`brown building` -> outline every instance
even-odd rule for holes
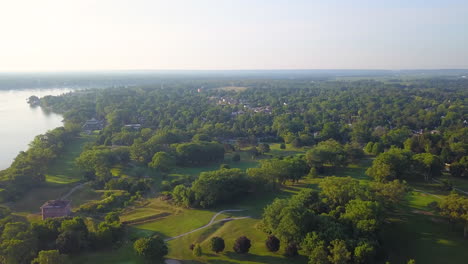
[[[42,218],[43,220],[49,218],[60,217],[69,216],[71,213],[71,201],[67,200],[49,200],[41,206]]]

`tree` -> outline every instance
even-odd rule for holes
[[[346,154],[342,145],[333,139],[329,139],[329,140],[321,142],[314,147],[306,153],[306,158],[307,162],[310,167],[321,167],[326,164],[330,164],[334,166],[346,166]]]
[[[276,237],[273,235],[269,235],[266,241],[265,240],[265,244],[267,248],[270,252],[277,252],[279,250],[280,246],[280,240]]]
[[[148,238],[141,238],[135,241],[134,245],[134,249],[137,254],[145,258],[148,262],[152,263],[156,260],[162,260],[164,256],[168,254],[168,248],[162,238],[157,235],[154,235]]]
[[[263,154],[269,152],[270,152],[270,146],[266,143],[261,143],[258,148],[259,152]]]
[[[321,195],[327,198],[327,203],[334,207],[339,205],[343,206],[347,204],[351,200],[355,199],[360,196],[366,194],[363,188],[358,181],[350,177],[340,177],[332,176],[324,178],[319,184],[320,189],[321,187]]]
[[[348,202],[345,207],[345,211],[340,218],[344,220],[352,223],[354,230],[356,235],[360,235],[364,233],[374,233],[379,225],[382,217],[381,209],[378,202],[372,201],[364,201],[357,199]]]
[[[325,241],[322,240],[319,236],[317,232],[312,232],[307,234],[301,245],[304,251],[309,257],[309,263],[312,264],[327,264],[329,263],[327,250],[325,246]]]
[[[280,145],[280,149],[284,150],[285,148],[286,150],[286,146],[285,143],[281,143]]]
[[[298,255],[298,251],[297,244],[295,243],[290,243],[286,246],[285,250],[284,255],[288,257],[293,257]]]
[[[195,245],[193,249],[193,255],[197,257],[203,256],[202,255],[202,249],[199,243],[195,244]]]
[[[364,151],[368,154],[373,154],[372,150],[373,148],[374,142],[368,142],[364,148]]]
[[[151,168],[154,168],[159,170],[163,172],[169,172],[171,168],[175,165],[175,160],[170,155],[165,152],[158,152],[154,154],[154,155],[151,162],[147,165]]]
[[[30,240],[7,239],[1,242],[0,245],[0,263],[7,264],[29,263],[34,256],[36,252],[34,247],[34,243]]]
[[[220,237],[214,237],[210,239],[211,250],[214,251],[216,253],[222,252],[223,251],[225,247],[225,243],[223,239]]]
[[[451,224],[454,224],[458,222],[463,224],[464,228],[463,229],[463,234],[465,238],[468,237],[468,199],[461,196],[455,193],[451,193],[451,194],[445,197],[440,203],[441,215],[448,217]]]
[[[251,246],[251,242],[246,236],[242,236],[237,239],[236,240],[234,244],[233,249],[236,253],[243,254],[248,253],[249,250]]]
[[[34,259],[31,263],[34,264],[64,264],[68,262],[67,260],[67,256],[65,255],[60,254],[58,250],[44,250],[39,252],[38,257]]]
[[[354,250],[354,258],[357,263],[370,263],[374,257],[376,252],[374,246],[367,242],[361,242]]]
[[[120,223],[120,219],[119,214],[118,212],[112,212],[108,213],[105,217],[105,222],[110,223]]]
[[[421,175],[423,175],[425,181],[429,181],[431,178],[440,176],[441,175],[441,171],[443,168],[443,164],[439,158],[437,156],[430,153],[421,153],[419,154],[415,154],[413,157],[415,172]]]
[[[378,142],[377,142],[372,145],[371,153],[374,155],[377,155],[383,152],[384,151],[384,147],[382,143]]]
[[[373,162],[371,167],[366,170],[366,174],[374,178],[375,180],[384,182],[387,181],[391,181],[397,179],[405,179],[410,175],[410,171],[407,169],[411,167],[412,155],[410,151],[397,148],[391,148],[389,151],[379,154]]]
[[[334,240],[330,242],[330,246],[328,248],[330,252],[330,254],[328,257],[329,261],[333,264],[347,264],[348,262],[351,258],[351,253],[347,250],[345,241],[341,240]]]

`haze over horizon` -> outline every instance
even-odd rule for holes
[[[108,0],[60,0],[19,0],[2,3],[0,11],[0,30],[2,34],[0,45],[0,72],[127,70],[238,70],[265,69],[468,69],[468,35],[466,31],[468,24],[468,2],[459,0],[437,1],[382,1],[358,0],[354,1],[258,0],[219,1],[209,0],[192,1]]]

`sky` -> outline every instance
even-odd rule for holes
[[[421,69],[468,68],[468,1],[455,0],[286,0],[19,0],[0,0],[0,72],[31,71],[153,70],[172,69],[187,70],[272,69]]]

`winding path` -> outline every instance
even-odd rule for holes
[[[68,192],[59,199],[61,200],[65,200],[77,190],[81,188],[90,183],[91,182],[87,182],[79,184],[78,185],[74,187]]]
[[[243,219],[250,218],[250,216],[240,217],[226,218],[215,221],[215,220],[217,217],[219,215],[226,212],[238,212],[243,211],[245,210],[231,209],[227,209],[229,210],[224,210],[217,213],[212,217],[209,223],[201,227],[188,232],[184,233],[180,235],[168,238],[164,240],[165,242],[170,241],[177,238],[182,237],[200,230],[208,227],[216,223]]]

